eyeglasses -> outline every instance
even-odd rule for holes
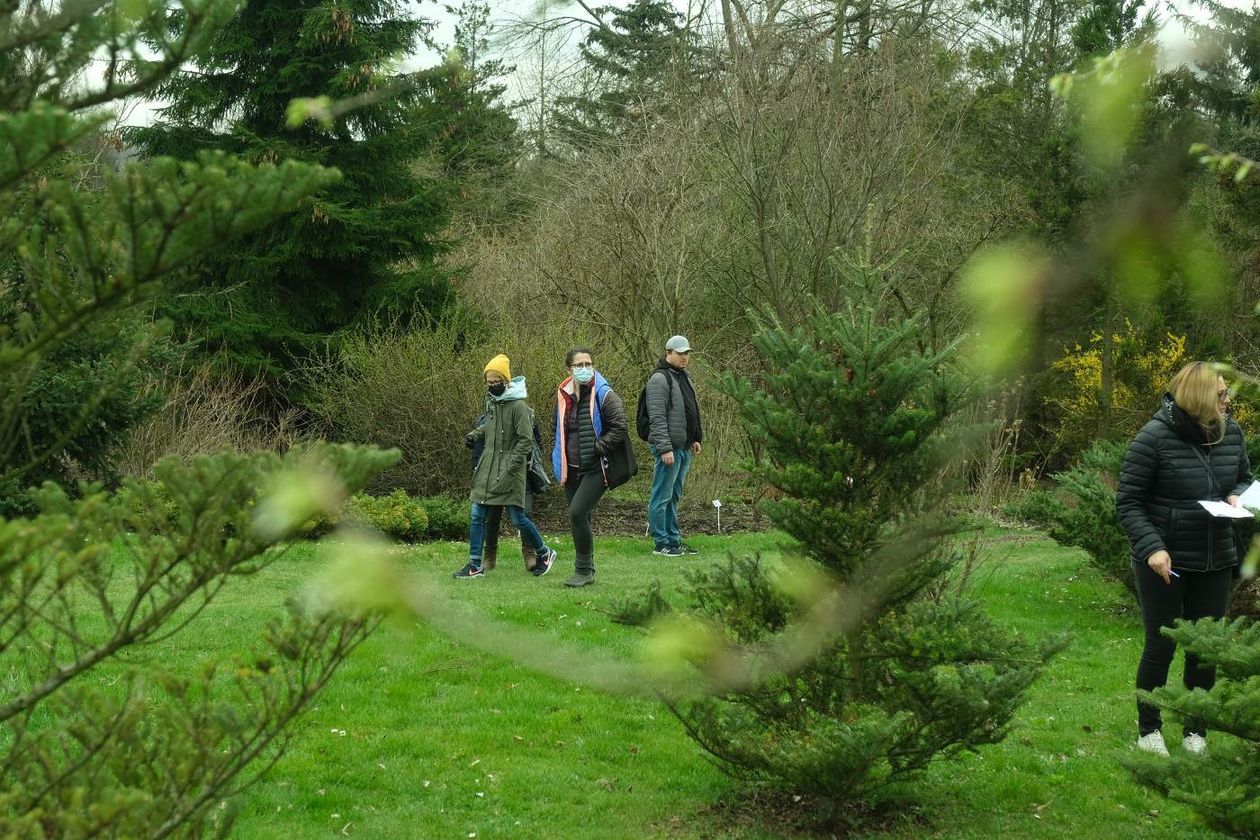
[[[582,363],[577,363],[572,365],[571,368],[574,371],[582,369],[592,369],[594,366],[592,362],[584,362]]]

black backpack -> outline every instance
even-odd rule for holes
[[[645,441],[649,441],[651,429],[646,399],[646,389],[647,383],[646,380],[639,396],[636,411],[636,430],[639,438]],[[672,402],[672,386],[669,390],[669,400],[667,404],[667,412]],[[656,370],[649,374],[648,381],[655,374]],[[668,374],[666,377],[668,383]]]

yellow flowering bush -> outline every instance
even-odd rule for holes
[[[1059,413],[1060,422],[1056,435],[1056,449],[1069,452],[1081,451],[1098,438],[1117,438],[1132,435],[1155,411],[1170,379],[1186,361],[1186,337],[1168,333],[1158,336],[1143,333],[1126,318],[1123,327],[1112,335],[1114,359],[1110,417],[1104,422],[1101,400],[1103,361],[1103,334],[1094,332],[1086,344],[1074,344],[1051,366],[1061,385],[1047,400]]]

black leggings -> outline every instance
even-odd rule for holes
[[[1232,581],[1232,567],[1210,572],[1179,571],[1169,585],[1144,563],[1134,563],[1134,572],[1144,624],[1145,643],[1137,672],[1136,687],[1148,691],[1165,685],[1175,649],[1175,642],[1159,632],[1161,627],[1171,627],[1176,619],[1181,618],[1191,621],[1204,617],[1221,618],[1227,609]],[[1187,689],[1211,689],[1215,680],[1215,667],[1201,663],[1196,655],[1186,651],[1183,681]],[[1162,720],[1158,707],[1139,701],[1137,705],[1139,737],[1160,730]],[[1206,734],[1204,726],[1199,721],[1186,719],[1183,734]]]
[[[593,551],[594,534],[591,519],[594,509],[607,489],[602,474],[598,472],[589,472],[571,476],[565,486],[575,553],[575,568],[580,571],[594,572]]]

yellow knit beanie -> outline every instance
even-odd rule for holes
[[[482,373],[494,372],[498,373],[505,381],[511,381],[510,363],[508,357],[504,354],[499,354],[489,361],[485,367]]]

